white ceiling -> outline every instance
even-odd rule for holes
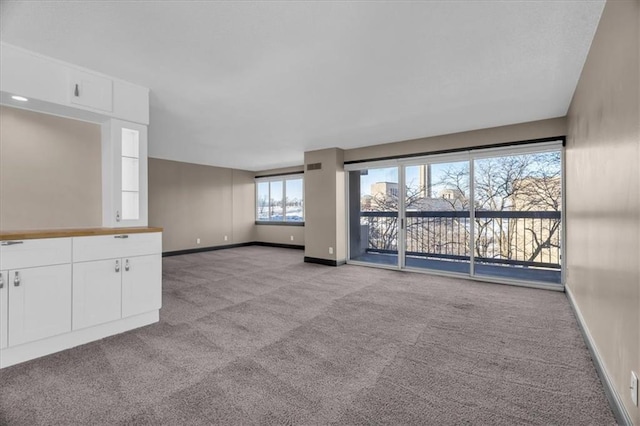
[[[2,2],[0,28],[2,41],[151,88],[150,156],[251,170],[302,164],[304,151],[332,147],[350,148],[555,117],[565,116],[604,5],[604,0],[592,1],[555,1],[316,2],[218,2],[158,1],[136,2],[36,2]]]

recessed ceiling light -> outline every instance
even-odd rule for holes
[[[24,97],[20,96],[13,95],[15,96],[11,96],[11,98],[17,101],[20,101],[24,102],[28,101],[28,99]]]

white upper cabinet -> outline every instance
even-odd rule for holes
[[[11,104],[10,95],[20,95],[36,101],[19,107],[48,113],[91,121],[101,121],[101,117],[116,118],[147,125],[149,124],[149,92],[146,88],[32,52],[1,42],[0,55],[0,87],[3,103]]]
[[[70,69],[70,76],[69,92],[71,103],[107,112],[113,111],[113,81],[99,75],[78,70]]]
[[[148,221],[147,168],[147,127],[142,125],[113,119],[108,123],[103,124],[103,226],[110,227],[147,226]]]

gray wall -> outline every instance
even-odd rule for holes
[[[568,134],[566,156],[567,287],[573,295],[597,349],[621,399],[636,424],[640,424],[640,411],[631,402],[629,387],[631,369],[640,373],[640,202],[640,146],[639,70],[640,54],[640,2],[617,0],[607,2],[568,114]]]
[[[101,130],[99,125],[3,106],[0,109],[0,230],[100,227],[102,223]]]

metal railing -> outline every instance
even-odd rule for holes
[[[474,241],[473,248],[475,261],[481,263],[538,267],[556,269],[561,269],[561,212],[555,211],[475,211]],[[406,229],[406,256],[453,261],[470,261],[470,211],[407,211],[404,225]],[[398,254],[398,213],[391,211],[362,211],[360,215],[363,248],[369,253]]]

